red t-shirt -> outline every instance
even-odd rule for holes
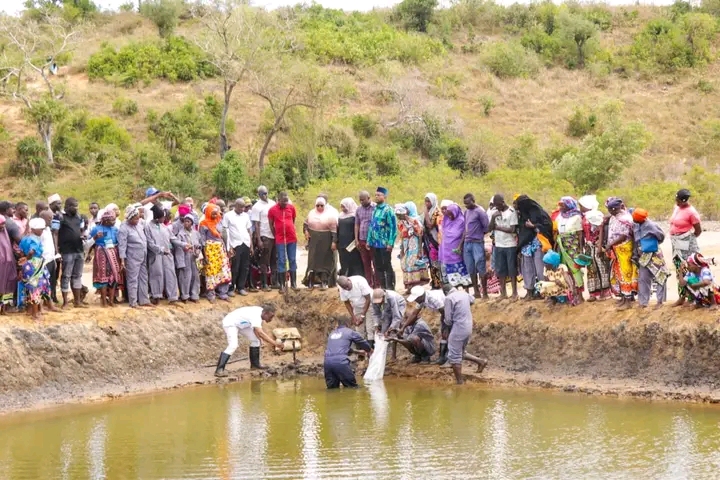
[[[296,212],[295,208],[292,204],[288,204],[282,209],[278,203],[268,210],[268,220],[274,229],[275,243],[282,245],[297,242],[297,238],[295,226]]]
[[[680,235],[693,230],[694,226],[700,223],[700,216],[696,209],[692,206],[688,206],[683,208],[676,206],[670,220],[670,235]]]

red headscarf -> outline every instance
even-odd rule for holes
[[[200,226],[204,226],[210,230],[216,237],[220,238],[221,236],[217,229],[217,225],[221,222],[222,218],[220,207],[212,203],[208,203],[204,212],[204,219],[200,222]],[[214,219],[210,218],[215,211],[217,213],[217,217]]]

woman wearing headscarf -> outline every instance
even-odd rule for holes
[[[125,209],[125,220],[118,230],[117,238],[118,244],[118,253],[120,260],[120,266],[123,271],[126,281],[126,294],[131,308],[152,306],[148,296],[147,241],[144,228],[141,224],[142,205],[132,204]]]
[[[606,202],[606,206],[611,216],[608,225],[608,237],[605,252],[609,257],[611,262],[611,274],[610,281],[613,294],[620,297],[619,307],[623,309],[630,308],[632,302],[637,291],[638,274],[636,265],[633,261],[633,218],[626,209],[622,199],[615,197],[610,197]]]
[[[518,246],[521,256],[521,271],[526,291],[526,300],[537,296],[535,289],[536,283],[544,280],[543,246],[538,235],[541,235],[551,248],[552,234],[552,221],[548,213],[536,202],[525,195],[520,195],[514,201],[519,223]]]
[[[472,283],[466,268],[463,262],[462,251],[462,242],[465,229],[465,225],[463,213],[458,205],[450,201],[443,200],[441,207],[444,211],[442,223],[442,233],[439,254],[443,283],[455,287],[460,286],[469,287]]]
[[[440,289],[442,286],[442,278],[440,265],[438,257],[439,253],[440,229],[442,217],[438,204],[437,197],[434,193],[427,193],[424,200],[426,209],[423,218],[423,245],[425,256],[429,259],[431,284],[432,289]]]
[[[364,270],[361,257],[358,249],[355,243],[355,217],[358,206],[352,198],[348,197],[341,200],[341,210],[339,217],[337,228],[337,249],[339,253],[340,267],[339,275],[347,276],[364,275]],[[348,247],[353,245],[349,252]]]
[[[576,290],[573,277],[567,266],[562,263],[561,254],[551,250],[544,254],[543,259],[545,267],[544,274],[545,280],[540,281],[536,284],[535,288],[538,295],[547,300],[550,304],[554,305],[559,303],[564,304],[577,305]]]
[[[327,203],[323,197],[317,197],[314,209],[310,210],[303,226],[308,250],[308,263],[306,275],[302,283],[312,289],[318,281],[321,285],[321,289],[325,290],[330,286],[334,286],[337,266],[335,255],[337,248],[337,217],[333,212],[326,209]]]
[[[194,229],[195,217],[191,214],[187,212],[182,219],[183,227],[176,235],[177,239],[180,244],[175,245],[174,255],[181,301],[184,303],[189,300],[194,303],[199,302],[200,282],[199,269],[198,264],[202,258],[202,246],[198,231]]]
[[[115,306],[116,290],[123,287],[124,281],[118,251],[118,228],[114,226],[116,222],[114,210],[105,208],[99,222],[90,230],[90,235],[94,242],[95,255],[93,261],[93,286],[100,294],[102,307],[106,307],[109,303],[110,307]]]
[[[424,285],[429,281],[428,266],[428,262],[424,255],[422,248],[422,241],[423,229],[421,220],[417,213],[416,205],[412,202],[408,202],[405,204],[399,204],[395,205],[395,213],[398,219],[398,228],[400,240],[400,251],[401,269],[403,273],[403,282],[408,294],[411,288],[416,285]]]
[[[610,261],[603,251],[603,247],[605,243],[606,221],[604,214],[599,211],[599,203],[595,195],[587,195],[580,198],[578,202],[583,218],[584,253],[591,259],[587,267],[587,287],[589,295],[588,301],[592,302],[612,298],[612,293],[610,287]]]
[[[685,291],[686,297],[694,302],[694,308],[709,307],[717,308],[720,303],[720,290],[715,284],[714,277],[709,267],[711,263],[699,253],[693,253],[687,259],[686,263],[687,267],[687,271],[684,276],[679,282],[682,287],[686,287]]]
[[[199,234],[201,242],[204,246],[206,297],[210,303],[215,303],[217,297],[224,301],[230,302],[228,293],[232,279],[230,265],[222,235],[222,217],[220,207],[213,203],[208,203],[204,210],[204,217],[200,224]]]
[[[20,260],[20,272],[24,289],[23,302],[28,308],[28,312],[34,320],[40,320],[42,316],[42,303],[51,311],[56,310],[51,300],[50,277],[43,258],[42,235],[45,228],[45,221],[40,218],[34,218],[29,221],[30,235],[23,237],[19,244],[19,248],[23,256]]]
[[[583,297],[584,275],[581,267],[576,263],[576,259],[584,252],[584,241],[582,223],[582,215],[579,209],[577,201],[573,197],[566,196],[561,198],[558,206],[560,213],[556,220],[558,232],[556,239],[557,249],[561,256],[563,262],[568,268],[574,279],[574,285],[577,290],[576,295],[578,302],[583,302]]]
[[[6,217],[0,214],[0,314],[6,314],[8,309],[12,306],[13,299],[17,286],[17,266],[12,243],[6,228]]]
[[[666,283],[670,273],[666,265],[660,246],[665,239],[665,235],[661,228],[654,222],[648,220],[648,212],[641,208],[636,208],[631,215],[634,221],[634,235],[638,267],[638,303],[641,308],[646,308],[649,303],[653,282],[657,284],[656,296],[658,309],[666,299]]]
[[[166,216],[165,211],[162,206],[155,204],[151,209],[153,220],[145,224],[145,231],[148,247],[148,268],[150,283],[151,302],[156,305],[163,298],[166,292],[170,304],[178,302],[178,293],[177,280],[173,255],[173,248],[178,243],[170,228],[163,224]]]
[[[691,192],[686,189],[682,189],[677,192],[675,200],[675,206],[670,221],[670,236],[672,247],[672,258],[678,280],[683,279],[687,271],[686,261],[691,254],[700,252],[697,239],[702,232],[702,228],[700,220],[700,216],[696,209],[690,204]],[[688,295],[686,286],[681,286],[679,283],[678,288],[679,298],[674,306],[679,306],[683,304]]]

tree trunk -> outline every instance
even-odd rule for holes
[[[54,159],[52,147],[52,124],[48,123],[38,124],[38,130],[45,145],[46,153],[46,158],[49,165],[54,165]]]
[[[229,149],[226,132],[226,124],[230,106],[230,100],[235,85],[226,81],[224,85],[224,104],[221,118],[219,138],[220,144],[220,158],[222,159],[224,155]]]
[[[265,141],[259,155],[258,164],[259,171],[262,172],[264,167],[264,159],[265,157],[271,141],[277,131],[276,127],[278,124],[277,120],[276,122],[266,136]]]
[[[578,67],[580,68],[584,68],[585,61],[584,54],[583,45],[584,47],[584,42],[577,42],[578,56]]]

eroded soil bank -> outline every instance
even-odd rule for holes
[[[23,317],[5,317],[0,325],[0,412],[37,408],[62,402],[94,400],[194,384],[214,383],[213,366],[226,341],[219,321],[231,309],[272,299],[279,305],[279,318],[269,326],[298,326],[303,336],[304,349],[297,354],[298,366],[292,364],[292,354],[275,355],[263,349],[263,362],[273,367],[266,373],[249,372],[247,359],[229,365],[230,377],[221,382],[235,381],[250,376],[321,374],[322,353],[333,315],[346,312],[335,291],[317,292],[300,291],[283,298],[275,292],[234,299],[233,304],[202,304],[137,311],[126,308],[76,310],[49,317],[44,325],[33,324]],[[469,381],[560,389],[580,392],[720,403],[720,333],[717,312],[673,309],[616,312],[610,303],[551,309],[540,303],[493,301],[474,305],[476,328],[468,350],[488,357],[490,365],[482,375],[475,375],[469,365],[465,368]],[[401,353],[398,361],[388,366],[387,375],[422,378],[434,382],[450,382],[450,371],[433,366],[408,365],[406,353]],[[247,356],[246,348],[241,345],[234,358]],[[429,323],[437,326],[438,317],[428,316]]]

